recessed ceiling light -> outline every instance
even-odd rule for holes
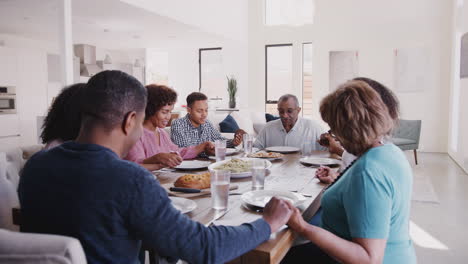
[[[177,37],[173,35],[169,35],[168,38],[175,39]]]
[[[109,29],[105,29],[103,30],[105,33],[109,32]]]
[[[134,40],[135,39],[139,39],[141,37],[138,35],[133,35]]]
[[[30,18],[28,17],[23,17],[23,19],[27,21],[28,20],[30,20]]]

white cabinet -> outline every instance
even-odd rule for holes
[[[0,47],[0,86],[17,86],[17,71],[18,63],[16,50],[8,48]]]
[[[19,125],[19,118],[17,114],[0,114],[0,137],[6,137],[15,136],[19,134],[20,134]]]

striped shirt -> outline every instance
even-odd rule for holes
[[[220,132],[207,120],[204,124],[202,124],[198,127],[194,127],[189,118],[189,113],[184,117],[173,121],[171,127],[171,139],[174,143],[180,147],[186,147],[200,144],[209,141],[213,142],[216,140],[227,140],[226,145],[228,147],[235,147],[231,140],[228,140],[222,136]],[[204,152],[203,154],[200,156],[204,156]]]

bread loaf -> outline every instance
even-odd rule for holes
[[[210,174],[208,171],[207,173],[199,174],[187,174],[182,176],[178,178],[174,184],[175,187],[192,188],[197,189],[201,189],[210,188]]]

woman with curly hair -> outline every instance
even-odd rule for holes
[[[73,140],[78,136],[80,130],[81,120],[81,105],[79,93],[86,84],[82,83],[77,83],[64,88],[55,99],[52,104],[42,126],[42,131],[40,136],[42,140],[42,143],[46,144],[45,149],[50,149],[61,144],[66,141]]]
[[[416,263],[416,258],[409,232],[409,225],[412,185],[412,169],[403,152],[393,144],[382,141],[396,125],[387,106],[377,92],[364,81],[349,81],[323,99],[320,105],[320,112],[323,120],[329,125],[332,132],[347,151],[357,157],[341,174],[339,178],[324,191],[321,201],[322,211],[321,222],[319,226],[308,224],[296,208],[292,208],[295,212],[288,223],[291,228],[312,242],[291,249],[283,263],[295,263],[299,260],[310,259],[318,263]]]
[[[138,163],[150,170],[156,170],[165,167],[174,167],[180,164],[183,159],[192,159],[198,156],[202,152],[213,147],[211,142],[205,142],[201,144],[184,148],[180,148],[172,142],[168,133],[164,130],[171,118],[171,113],[177,100],[177,93],[172,89],[166,86],[162,85],[151,84],[146,86],[148,93],[148,100],[145,112],[145,119],[143,123],[143,134],[124,159]]]

